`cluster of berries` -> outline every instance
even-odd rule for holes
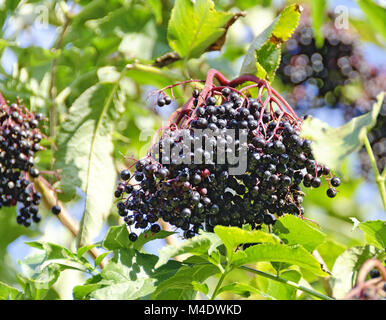
[[[322,48],[318,48],[315,43],[311,26],[301,25],[295,32],[291,39],[285,44],[283,52],[282,60],[277,73],[283,83],[288,84],[294,87],[291,94],[288,98],[289,102],[295,107],[300,108],[313,106],[320,107],[326,104],[332,105],[336,105],[342,95],[339,88],[358,76],[360,71],[357,68],[357,62],[354,56],[352,39],[345,37],[338,37],[339,34],[346,35],[346,33],[340,33],[332,26],[327,35],[324,44]]]
[[[34,165],[34,157],[37,152],[42,149],[40,142],[42,139],[42,134],[38,128],[39,122],[44,117],[40,114],[34,114],[29,111],[18,103],[7,105],[1,96],[0,109],[0,208],[3,206],[9,207],[16,206],[18,202],[22,205],[18,213],[16,222],[27,227],[31,225],[31,221],[38,223],[41,219],[38,206],[41,200],[41,195],[34,187],[33,180],[39,176],[39,171]]]
[[[287,101],[298,111],[303,112],[312,107],[323,107],[327,105],[334,108],[340,108],[344,113],[344,117],[348,120],[371,110],[378,94],[386,89],[386,72],[371,65],[365,60],[361,52],[356,34],[351,30],[336,28],[334,15],[330,14],[330,21],[325,24],[322,29],[325,40],[322,47],[317,46],[311,24],[311,16],[304,10],[299,26],[283,47],[282,58],[277,74],[281,81],[291,89],[286,96]],[[380,171],[386,167],[385,133],[386,101],[384,101],[381,112],[369,137]],[[364,172],[371,172],[371,166],[367,154],[364,149],[361,155],[362,168]],[[347,94],[347,85],[355,85],[360,94]]]
[[[144,229],[150,227],[151,232],[158,232],[161,228],[156,222],[160,219],[184,230],[184,238],[191,238],[201,229],[211,232],[216,225],[239,226],[249,224],[256,230],[263,224],[272,225],[277,217],[287,213],[302,216],[304,211],[302,204],[304,194],[299,186],[318,188],[322,182],[321,177],[325,178],[329,185],[327,196],[333,198],[337,193],[335,187],[340,186],[340,179],[333,176],[329,169],[314,160],[311,149],[311,141],[303,139],[299,136],[302,121],[280,95],[264,81],[252,76],[242,76],[230,82],[214,69],[209,71],[205,87],[202,91],[194,90],[192,96],[183,109],[177,112],[159,139],[152,147],[147,157],[135,162],[135,169],[132,175],[128,169],[123,170],[115,195],[120,200],[117,204],[119,214],[129,227]],[[235,87],[240,84],[251,81],[255,83],[251,87],[260,88],[257,98],[246,97],[246,87],[238,91]],[[236,170],[245,159],[245,169],[242,173]],[[130,232],[130,240],[135,241],[137,237],[136,233]],[[220,82],[221,86],[215,86],[212,81],[214,77]],[[205,148],[196,142],[201,139],[206,143]],[[233,159],[232,155],[239,155],[238,162]]]

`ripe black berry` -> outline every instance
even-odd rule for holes
[[[329,188],[327,191],[327,196],[331,198],[334,198],[335,197],[337,193],[335,189],[333,188]]]
[[[157,233],[161,230],[161,227],[157,224],[153,224],[150,229],[152,231],[150,232]]]
[[[311,181],[311,185],[312,187],[317,188],[321,185],[321,181],[320,178],[316,177],[314,177]]]
[[[138,237],[136,233],[133,232],[129,234],[129,239],[131,242],[135,242],[136,241]]]
[[[167,96],[165,96],[164,99],[166,105],[169,105],[172,101],[171,97]]]
[[[335,177],[331,179],[331,185],[335,187],[338,187],[341,183],[340,179],[337,177]]]
[[[157,100],[157,104],[159,107],[163,107],[166,103],[165,99],[164,98],[160,98]]]
[[[121,170],[120,176],[122,180],[127,180],[129,179],[131,175],[129,170],[123,170],[122,172]]]
[[[377,278],[381,276],[379,270],[377,269],[372,269],[369,273],[369,274],[372,279]]]
[[[51,212],[56,215],[60,214],[61,210],[61,207],[57,205],[55,207],[54,205],[51,209]]]

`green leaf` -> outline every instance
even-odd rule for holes
[[[94,262],[94,266],[97,267],[103,260],[103,259],[111,253],[111,251],[106,251],[108,252],[105,252],[101,254],[96,258]]]
[[[85,300],[89,299],[89,295],[93,292],[102,287],[104,286],[100,283],[96,283],[94,284],[88,284],[75,286],[73,289],[73,295],[74,299],[79,300]]]
[[[381,47],[383,46],[384,48],[385,44],[384,44],[380,41],[378,33],[374,31],[371,25],[370,26],[367,20],[358,19],[350,16],[349,20],[351,25],[355,28],[355,31],[359,33],[360,38],[364,41],[372,42],[377,45]]]
[[[327,266],[328,270],[332,270],[334,264],[338,256],[342,254],[347,248],[331,239],[327,239],[326,241],[321,244],[317,247],[318,252]]]
[[[236,0],[232,3],[234,3],[234,5],[243,10],[258,6],[268,7],[270,6],[272,1],[270,0]]]
[[[337,299],[341,299],[354,287],[357,275],[359,270],[365,261],[372,258],[376,257],[381,253],[376,248],[369,246],[356,246],[348,249],[341,254],[336,260],[334,265],[332,269],[332,284],[333,296]]]
[[[292,287],[280,282],[261,276],[257,276],[254,280],[258,289],[268,295],[275,299],[280,300],[296,300],[296,288]],[[301,274],[295,270],[285,270],[280,273],[280,278],[286,279],[295,283],[298,283],[301,278]],[[262,262],[257,264],[256,268],[261,271],[272,274],[277,274],[272,266],[267,262]]]
[[[21,292],[15,288],[12,287],[0,281],[0,300],[14,300],[18,299],[22,296],[22,292]]]
[[[288,40],[291,35],[296,28],[299,20],[301,8],[298,4],[294,4],[285,8],[275,20],[264,30],[257,37],[252,43],[249,48],[241,66],[240,75],[247,74],[257,74],[259,65],[262,69],[264,65],[269,69],[265,71],[267,75],[273,74],[276,69],[279,62],[280,57],[278,50],[281,44]],[[266,53],[270,53],[274,55],[272,57]],[[267,45],[270,41],[273,45]],[[264,60],[269,59],[269,62]],[[255,63],[257,59],[258,64]]]
[[[273,232],[287,244],[292,245],[300,244],[309,251],[311,252],[319,245],[325,240],[326,235],[319,230],[312,224],[292,215],[285,215],[278,218],[273,228]]]
[[[205,295],[208,295],[209,289],[208,285],[205,283],[199,283],[196,281],[192,281],[192,285],[194,290],[201,292]]]
[[[324,41],[324,37],[322,29],[323,23],[325,22],[327,5],[326,0],[313,0],[315,1],[311,1],[311,19],[312,27],[315,39],[316,46],[320,49],[323,45]]]
[[[154,234],[149,230],[142,232],[134,243],[129,240],[129,233],[126,224],[122,224],[122,225],[110,227],[104,240],[102,244],[105,249],[112,250],[132,247],[139,250],[148,242],[157,239],[163,239],[175,233],[163,230],[159,232]]]
[[[378,220],[373,220],[375,221],[371,221],[363,222],[359,224],[359,228],[364,232],[367,243],[376,247],[380,249],[386,249],[386,221]]]
[[[11,14],[13,14],[15,10],[21,1],[22,0],[16,0],[12,1],[3,1],[1,5],[0,16],[0,30],[5,29],[3,28],[4,26],[3,25],[6,20],[10,15]]]
[[[63,269],[73,269],[83,271],[85,271],[93,269],[92,265],[88,261],[88,260],[81,256],[71,252],[70,250],[59,245],[53,243],[40,241],[35,241],[31,242],[25,242],[28,246],[41,250],[36,256],[32,256],[32,259],[38,259],[36,260],[25,259],[23,262],[24,268],[28,265],[34,268],[39,267],[39,268],[44,267],[45,262],[48,262],[52,264],[56,264]]]
[[[17,54],[18,58],[18,63],[22,66],[26,66],[27,68],[38,67],[43,65],[47,65],[51,64],[52,60],[60,56],[60,51],[54,51],[35,46],[29,46],[25,48],[17,47],[12,45],[12,50]]]
[[[225,26],[230,18],[234,15],[229,12],[219,12],[214,9],[214,2],[210,0],[197,0],[194,2],[190,0],[176,0],[173,8],[171,14],[168,27],[168,39],[170,47],[178,53],[181,57],[188,58],[196,58],[206,51],[209,46],[214,43],[226,32]]]
[[[143,246],[147,243],[153,240],[160,239],[164,239],[169,236],[170,236],[176,233],[174,232],[173,232],[162,230],[157,233],[153,233],[149,230],[145,230],[147,231],[141,233],[133,244],[133,247],[138,250],[142,249]]]
[[[323,271],[318,261],[303,247],[299,245],[295,246],[291,246],[279,244],[266,243],[252,246],[243,251],[239,251],[235,256],[232,265],[235,267],[251,263],[261,262],[259,261],[282,262],[287,263],[292,265],[296,265],[309,271],[318,276],[327,276],[328,274]]]
[[[108,250],[112,250],[125,248],[129,248],[132,246],[132,242],[129,239],[129,233],[126,224],[121,224],[123,225],[115,226],[111,226],[108,231],[102,244],[103,247]]]
[[[367,21],[373,28],[374,32],[381,34],[384,38],[385,40],[386,38],[386,23],[385,25],[386,17],[386,8],[379,5],[374,2],[375,1],[369,0],[357,0],[358,4],[361,8],[367,17]]]
[[[269,41],[268,40],[256,53],[257,75],[259,78],[266,79],[272,82],[274,78],[276,70],[279,66],[281,58],[281,52],[280,47]]]
[[[216,236],[212,234],[204,232],[190,239],[188,239],[176,245],[175,244],[171,245],[164,246],[159,252],[159,260],[155,266],[155,268],[158,268],[166,263],[172,258],[179,255],[188,253],[194,255],[202,256],[206,257],[212,254],[221,243],[220,239]]]
[[[162,300],[190,300],[195,299],[196,291],[192,283],[194,282],[201,283],[211,276],[216,274],[221,271],[215,266],[211,264],[206,264],[202,265],[185,266],[181,267],[176,274],[172,277],[162,282],[157,288],[153,295],[153,299]]]
[[[79,285],[74,287],[73,290],[73,295],[74,299],[82,300],[86,300],[90,298],[89,295],[94,291],[95,291],[103,286],[102,282],[101,284],[102,278],[101,276],[102,275],[98,274],[88,279],[84,285]]]
[[[105,216],[110,212],[116,180],[116,172],[112,156],[113,148],[112,138],[114,126],[118,111],[114,108],[114,96],[117,91],[119,82],[116,83],[100,83],[86,90],[73,104],[70,109],[68,118],[63,124],[58,138],[57,167],[62,170],[61,187],[65,195],[75,195],[75,187],[79,187],[86,193],[86,203],[77,240],[78,246],[89,245],[99,233]]]
[[[91,249],[96,247],[99,245],[97,244],[92,244],[90,245],[84,246],[78,249],[77,252],[77,257],[80,258],[87,252],[91,250]]]
[[[251,231],[245,230],[235,227],[227,227],[218,225],[214,229],[214,231],[223,242],[227,250],[227,255],[229,259],[232,256],[236,248],[242,244],[249,243],[266,243],[279,244],[280,240],[277,236],[258,230]]]
[[[279,300],[295,300],[296,298],[296,289],[294,288],[279,282],[269,279],[269,284],[266,292],[270,295],[274,297]],[[280,273],[280,278],[282,278],[291,281],[295,283],[298,283],[301,278],[301,274],[298,271],[294,270],[285,270]]]
[[[222,287],[221,288],[218,292],[218,294],[225,292],[230,292],[241,296],[245,298],[248,298],[251,294],[256,293],[260,295],[262,295],[261,291],[254,287],[250,285],[243,283],[231,283],[233,284],[226,285]]]
[[[0,233],[1,237],[0,248],[0,279],[8,283],[16,283],[16,275],[17,267],[13,261],[6,248],[14,241],[23,235],[27,237],[37,236],[39,235],[39,231],[33,228],[26,228],[16,223],[16,207],[2,207],[0,210]]]
[[[8,41],[3,39],[0,39],[0,53],[1,55],[3,51],[6,47],[7,49],[8,44]]]
[[[52,285],[59,279],[60,273],[63,269],[60,265],[53,263],[41,268],[37,267],[32,275],[27,277],[23,275],[19,274],[19,282],[21,282],[24,290],[24,295],[22,296],[26,299],[39,300],[45,300],[52,291]]]
[[[318,119],[308,118],[303,122],[301,134],[304,138],[315,141],[312,145],[312,150],[316,160],[321,163],[330,167],[338,170],[343,162],[351,152],[357,150],[363,145],[367,132],[375,125],[377,116],[381,109],[384,93],[382,93],[377,96],[377,101],[373,106],[371,111],[361,116],[354,118],[343,126],[336,128],[332,128]]]
[[[162,10],[163,5],[161,1],[155,0],[148,0],[148,2],[152,10],[154,15],[155,15],[157,24],[163,23],[162,22]]]
[[[86,290],[91,298],[109,300],[128,300],[137,299],[148,295],[154,292],[159,285],[163,281],[172,277],[176,272],[180,268],[181,264],[175,261],[171,261],[155,271],[154,266],[159,257],[149,254],[141,253],[134,249],[122,249],[114,251],[114,257],[110,259],[107,265],[101,272],[99,282],[93,284],[86,284],[87,288],[78,288],[76,294],[81,297]]]
[[[77,256],[68,249],[54,243],[39,241],[30,241],[32,242],[27,242],[25,243],[31,247],[41,250],[43,250],[45,255],[44,259],[46,260],[63,259],[77,259]]]

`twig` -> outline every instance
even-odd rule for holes
[[[156,58],[155,63],[152,65],[155,67],[161,68],[168,65],[173,63],[181,59],[177,52],[173,51],[165,54],[160,57]]]

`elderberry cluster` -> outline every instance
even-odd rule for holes
[[[329,106],[335,108],[339,108],[343,111],[345,119],[349,120],[353,117],[370,111],[379,93],[386,90],[386,70],[382,70],[370,65],[365,60],[363,56],[355,34],[351,30],[339,29],[334,24],[335,16],[329,12],[330,20],[324,24],[322,30],[325,41],[319,48],[311,25],[311,18],[309,12],[304,10],[299,26],[283,47],[282,58],[277,74],[281,81],[291,89],[285,99],[297,110],[304,111],[310,108]],[[380,172],[384,169],[386,164],[385,137],[385,128],[386,102],[384,101],[381,112],[378,117],[377,122],[370,135],[370,140]],[[371,166],[366,151],[362,150],[360,154],[362,168],[365,173],[371,172]],[[361,85],[361,91],[359,95],[348,95],[343,87],[356,83]]]
[[[304,211],[302,204],[304,195],[300,186],[318,188],[322,184],[321,178],[325,177],[329,185],[327,196],[333,198],[337,193],[335,187],[340,186],[340,179],[333,176],[328,167],[318,164],[314,159],[311,149],[311,141],[299,137],[301,121],[280,109],[274,110],[263,105],[261,99],[248,98],[232,87],[225,86],[219,91],[213,89],[206,95],[196,89],[193,93],[192,111],[186,122],[181,126],[172,125],[164,132],[155,146],[157,151],[136,162],[133,175],[127,168],[120,173],[121,178],[114,196],[119,199],[117,206],[119,214],[130,228],[149,229],[156,234],[161,228],[156,222],[160,219],[184,231],[184,238],[191,238],[201,229],[211,232],[216,225],[235,226],[240,227],[244,224],[250,224],[253,229],[260,229],[262,224],[271,225],[275,223],[276,218],[284,214],[303,215]],[[226,156],[224,162],[219,163],[220,153],[219,148],[213,148],[210,152],[204,147],[193,148],[193,142],[200,138],[211,146],[226,145],[225,155],[246,155],[246,170],[241,174],[231,174],[230,169],[236,166]],[[138,235],[132,229],[129,240],[135,241]],[[188,130],[188,144],[182,133],[183,129]],[[197,129],[209,130],[198,136]],[[204,160],[200,163],[194,162],[198,156]],[[247,134],[242,140],[242,132]],[[172,150],[169,155],[165,150]],[[210,133],[215,134],[215,139]]]
[[[310,22],[304,19],[293,35],[284,46],[282,58],[277,74],[284,83],[295,87],[294,88],[288,99],[295,108],[320,107],[326,105],[336,106],[341,100],[342,96],[341,87],[353,80],[358,78],[360,73],[371,72],[370,70],[361,70],[362,61],[354,45],[355,38],[350,34],[337,29],[333,23],[326,24],[324,30],[325,41],[321,49],[317,46]]]
[[[15,103],[9,106],[3,103],[0,107],[0,207],[9,207],[16,206],[18,202],[22,205],[17,216],[17,223],[29,227],[32,221],[38,223],[41,219],[38,206],[41,200],[41,194],[35,190],[32,180],[40,175],[39,171],[34,165],[34,157],[37,152],[42,149],[40,143],[42,136],[38,128],[39,122],[44,117],[40,114],[33,114],[20,105]]]

